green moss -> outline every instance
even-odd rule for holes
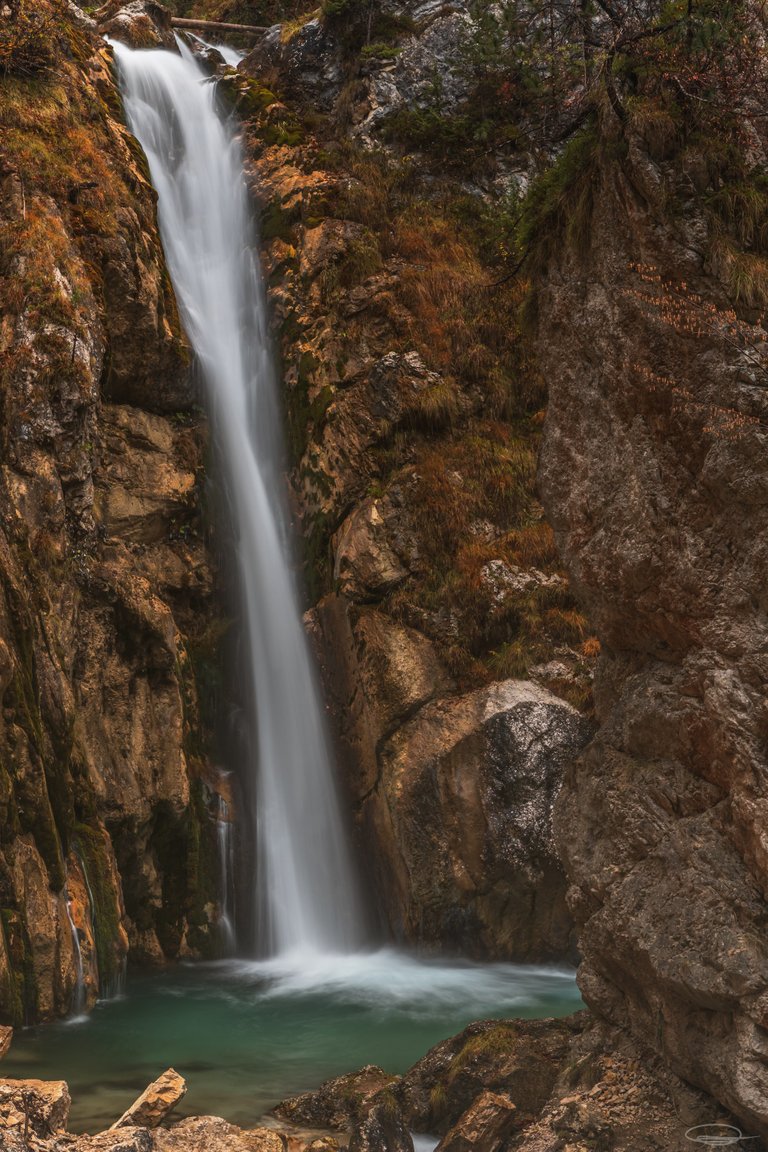
[[[278,238],[286,242],[292,242],[295,238],[295,229],[300,219],[300,211],[298,207],[285,209],[279,199],[275,196],[261,212],[259,227],[262,240],[266,242]]]
[[[76,824],[72,830],[72,843],[81,860],[87,884],[93,902],[92,913],[101,988],[105,988],[120,974],[120,916],[118,898],[113,885],[108,849],[104,833],[100,829],[84,824]]]
[[[550,254],[563,240],[581,249],[588,238],[595,187],[596,168],[599,154],[597,129],[589,125],[570,140],[555,163],[532,184],[521,209],[517,238],[520,252],[538,267],[543,267]]]
[[[10,969],[0,993],[3,1014],[13,1026],[22,1027],[36,1018],[38,993],[33,964],[31,946],[23,918],[17,909],[3,908],[0,912],[0,923],[6,949],[10,962]]]

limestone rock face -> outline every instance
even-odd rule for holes
[[[570,903],[577,919],[583,957],[579,979],[586,1001],[603,1016],[631,1030],[690,1081],[702,1086],[738,1115],[751,1134],[768,1134],[768,944],[765,934],[768,888],[765,819],[768,771],[765,749],[766,626],[764,608],[768,536],[768,474],[764,388],[756,386],[748,355],[729,342],[722,317],[730,306],[717,281],[706,276],[689,236],[702,221],[688,219],[685,233],[661,224],[653,207],[667,176],[635,141],[622,176],[614,165],[600,169],[588,251],[582,258],[562,252],[541,296],[539,356],[551,389],[539,479],[566,563],[604,646],[596,693],[600,735],[567,775],[555,822],[571,881]],[[669,318],[665,304],[681,283],[712,306],[711,320],[692,341]],[[650,290],[636,261],[661,277]]]
[[[201,874],[198,844],[216,835],[205,810],[212,770],[192,733],[200,730],[195,670],[188,654],[214,620],[213,569],[200,526],[200,486],[207,435],[206,421],[190,408],[189,358],[159,240],[153,194],[142,155],[123,124],[109,49],[87,20],[63,10],[68,50],[13,114],[24,117],[26,148],[7,135],[0,183],[3,265],[0,280],[0,372],[2,376],[0,499],[0,891],[4,911],[0,939],[0,1018],[18,1022],[64,1016],[75,1003],[79,949],[86,1006],[119,983],[130,941],[158,959],[207,948],[216,906],[216,877]],[[164,23],[152,5],[131,5],[123,11]]]
[[[307,100],[326,112],[332,107],[344,81],[344,73],[340,56],[340,45],[336,37],[326,29],[320,19],[313,18],[301,25],[287,40],[282,36],[282,25],[274,25],[242,63],[245,70],[255,75],[273,69],[279,69],[285,88],[290,94]]]
[[[251,189],[262,207],[263,259],[282,364],[296,516],[306,543],[305,577],[312,608],[305,619],[320,661],[345,784],[354,808],[358,850],[391,933],[401,941],[469,950],[476,957],[528,959],[572,955],[573,935],[551,837],[546,848],[534,827],[546,827],[559,772],[587,738],[587,730],[548,733],[546,758],[523,784],[519,748],[481,703],[467,704],[475,689],[492,694],[511,677],[533,679],[581,706],[589,697],[588,624],[576,611],[534,489],[536,421],[522,433],[504,407],[509,381],[503,304],[496,298],[490,324],[476,313],[490,277],[435,189],[452,186],[448,199],[467,195],[464,178],[399,159],[400,147],[368,155],[361,125],[372,109],[368,95],[375,78],[395,77],[402,107],[422,108],[438,70],[451,109],[462,100],[461,57],[469,18],[463,4],[387,3],[371,8],[372,31],[359,23],[360,7],[350,7],[347,22],[328,11],[306,24],[276,28],[239,68],[239,84],[250,85],[255,99],[241,104]],[[519,784],[532,822],[526,830],[522,804],[516,831],[499,815]],[[307,126],[307,106],[324,109],[322,141]],[[537,773],[542,790],[540,806],[531,800]],[[387,30],[376,46],[379,15]],[[449,734],[442,746],[436,731],[443,724]],[[529,854],[520,848],[531,831]]]

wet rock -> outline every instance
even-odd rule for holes
[[[66,1129],[71,1102],[67,1085],[64,1081],[15,1080],[0,1079],[0,1130],[15,1130],[22,1135],[31,1132],[40,1138],[52,1136]]]
[[[502,1147],[519,1122],[516,1108],[508,1095],[485,1091],[480,1095],[441,1140],[438,1146],[439,1152],[495,1152]]]
[[[367,1065],[358,1071],[328,1080],[315,1091],[302,1094],[283,1101],[273,1110],[279,1118],[310,1127],[344,1130],[352,1127],[366,1114],[372,1100],[377,1094],[397,1081],[397,1077],[389,1075],[377,1066]]]
[[[110,36],[134,49],[161,48],[174,52],[178,51],[171,25],[171,15],[169,10],[155,0],[129,0],[128,4],[121,0],[112,0],[96,11],[93,15],[102,34]]]
[[[399,1108],[392,1098],[388,1097],[374,1104],[352,1132],[349,1143],[349,1152],[413,1152],[413,1141]]]
[[[187,1092],[186,1081],[173,1069],[169,1069],[152,1083],[113,1126],[112,1128],[135,1127],[157,1128]]]
[[[2,1060],[7,1054],[11,1046],[13,1038],[13,1028],[5,1026],[0,1026],[0,1060]]]

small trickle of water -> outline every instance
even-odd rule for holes
[[[252,217],[244,179],[243,159],[233,123],[221,117],[215,89],[194,60],[160,51],[136,51],[114,44],[129,125],[145,150],[158,198],[158,218],[167,261],[187,333],[197,355],[207,389],[235,527],[253,693],[251,716],[257,750],[254,826],[257,854],[256,899],[260,949],[268,954],[353,952],[364,944],[363,917],[328,749],[322,707],[299,612],[289,537],[281,422]]]
[[[83,1015],[86,1010],[87,1002],[83,961],[79,934],[72,915],[71,902],[68,892],[65,887],[65,906],[71,934],[76,968],[76,983],[73,993],[70,1011],[72,1016],[79,1017]]]
[[[235,872],[233,824],[230,817],[229,805],[223,797],[218,796],[218,812],[216,824],[220,874],[219,880],[221,909],[220,916],[220,924],[225,952],[232,953],[236,944],[235,899]]]

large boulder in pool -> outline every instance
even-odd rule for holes
[[[378,1094],[397,1082],[398,1078],[385,1073],[380,1067],[368,1065],[355,1072],[327,1080],[318,1089],[289,1098],[279,1104],[274,1110],[275,1115],[280,1119],[311,1128],[328,1128],[336,1130],[348,1130],[355,1126],[367,1113]]]

